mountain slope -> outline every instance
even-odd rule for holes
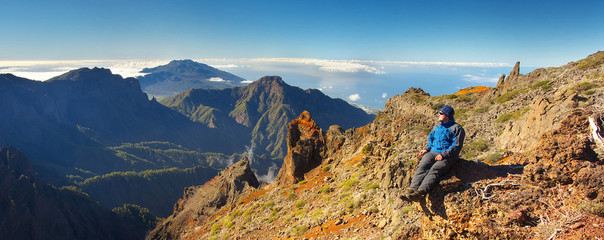
[[[336,124],[346,129],[361,126],[370,122],[374,117],[340,99],[333,99],[316,90],[311,89],[305,90],[286,84],[279,76],[267,76],[246,86],[219,90],[213,89],[193,89],[170,98],[162,99],[162,103],[182,113],[191,119],[211,127],[222,129],[236,129],[232,131],[240,131],[247,130],[250,134],[252,139],[250,143],[254,148],[256,154],[261,155],[266,154],[272,158],[281,158],[285,156],[286,150],[285,142],[287,124],[304,110],[313,112],[316,120],[319,124],[330,125]]]
[[[145,68],[140,73],[146,73],[146,75],[138,77],[138,79],[144,92],[152,96],[156,96],[161,98],[175,95],[193,88],[201,88],[216,89],[228,88],[242,85],[243,78],[234,75],[227,72],[216,69],[207,65],[189,60],[173,60],[169,64],[151,68]]]
[[[519,65],[495,87],[440,96],[431,96],[419,89],[412,89],[388,99],[385,109],[368,125],[347,131],[332,126],[326,131],[318,130],[312,117],[301,114],[300,118],[290,122],[288,129],[288,154],[276,181],[261,186],[253,192],[241,195],[237,204],[209,214],[199,211],[171,227],[178,230],[182,239],[221,238],[259,239],[268,236],[279,238],[334,239],[338,238],[399,239],[516,239],[539,238],[583,239],[604,237],[602,225],[604,221],[604,194],[600,190],[604,185],[604,145],[600,142],[604,132],[604,52],[599,52],[585,59],[557,68],[538,69],[526,75],[519,74]],[[436,121],[436,113],[445,104],[452,105],[456,111],[455,119],[466,129],[466,139],[460,160],[424,200],[417,203],[404,202],[400,197],[410,182],[417,164],[416,155],[426,143],[427,135]],[[200,201],[192,195],[182,202]],[[167,220],[160,225],[167,226],[175,222]]]
[[[166,163],[139,161],[132,157],[129,162],[117,156],[116,152],[108,148],[126,143],[148,142],[152,141],[169,142],[202,152],[221,152],[232,153],[245,142],[245,138],[229,136],[192,121],[156,102],[148,100],[147,96],[141,91],[137,80],[133,78],[124,79],[106,69],[92,69],[85,68],[72,71],[44,82],[31,81],[6,74],[0,75],[0,93],[2,100],[0,106],[3,110],[0,120],[0,146],[16,146],[31,157],[34,165],[45,180],[58,184],[65,175],[72,174],[87,176],[86,171],[98,174],[128,170],[144,170],[154,168],[173,167],[173,163]]]
[[[1,189],[0,204],[0,239],[142,239],[151,225],[141,222],[142,218],[128,220],[113,212],[103,208],[84,194],[67,188],[58,189],[44,183],[38,178],[25,155],[14,148],[1,148],[0,153],[0,185]]]

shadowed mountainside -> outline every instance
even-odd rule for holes
[[[14,148],[1,148],[0,153],[0,213],[0,239],[142,239],[157,220],[146,212],[137,212],[140,208],[133,207],[119,208],[112,211],[105,209],[82,192],[72,188],[63,188],[59,189],[42,182],[35,173],[25,155]]]

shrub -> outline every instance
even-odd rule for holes
[[[379,184],[373,183],[369,183],[365,188],[366,191],[373,189],[379,188]]]
[[[478,139],[464,146],[464,147],[466,150],[482,152],[487,150],[489,148],[489,144],[487,140],[485,139]]]
[[[329,170],[331,169],[329,165],[326,165],[322,167],[322,171],[325,172],[331,171]]]
[[[365,154],[370,154],[373,150],[373,146],[370,144],[368,144],[364,146],[362,150],[362,153]]]
[[[577,206],[578,209],[584,212],[585,212],[602,217],[604,217],[604,203],[600,202],[597,202],[585,201],[583,202]]]
[[[323,185],[325,186],[321,187],[319,191],[322,193],[327,193],[331,192],[331,187],[327,185]]]
[[[308,232],[308,227],[305,225],[299,225],[301,226],[296,226],[293,231],[294,235],[299,236],[303,235],[307,230]]]
[[[441,109],[445,104],[444,103],[440,103],[441,102],[434,104],[433,106],[432,104],[432,109],[434,110],[438,110],[437,111]]]
[[[341,184],[340,183],[340,187],[345,191],[347,191],[349,190],[360,181],[355,178],[352,178],[347,180]]]
[[[485,106],[475,109],[472,110],[473,112],[478,113],[484,113],[488,112],[489,108],[490,110],[490,105],[485,105]]]
[[[486,158],[485,156],[484,162],[492,164],[497,162],[502,159],[502,154],[498,152],[494,152],[496,153],[489,154]]]
[[[513,90],[515,91],[508,92],[494,99],[494,102],[497,103],[501,104],[511,100],[518,96],[521,92],[522,94],[522,90]]]
[[[407,207],[406,207],[402,209],[401,210],[401,214],[406,214],[412,211],[414,208],[413,206],[409,206]]]
[[[597,84],[590,82],[583,82],[574,86],[573,89],[575,93],[581,93],[590,90],[590,89],[598,87],[598,84]]]
[[[604,52],[599,52],[597,53],[592,55],[584,59],[579,61],[577,67],[578,68],[582,70],[586,70],[586,69],[601,65],[602,64],[604,63]]]
[[[305,200],[298,200],[300,201],[296,201],[296,204],[295,202],[294,207],[296,207],[298,209],[302,209],[305,205],[306,204]]]
[[[323,214],[323,210],[320,209],[316,211],[312,216],[312,218],[316,218],[322,215]]]
[[[514,112],[510,113],[503,114],[496,119],[495,121],[498,123],[504,123],[512,120],[516,120],[520,118],[527,112],[530,110],[530,107],[525,107],[527,108],[520,109]]]
[[[532,85],[531,88],[533,90],[535,90],[540,88],[547,92],[548,91],[552,90],[552,86],[550,81],[548,80],[544,80],[539,82],[538,82]]]

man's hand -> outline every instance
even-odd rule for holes
[[[428,152],[428,151],[424,149],[425,150],[420,151],[419,156],[420,157],[423,155]]]
[[[435,160],[440,161],[443,159],[443,156],[439,154],[439,155],[435,157]]]

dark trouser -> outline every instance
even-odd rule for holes
[[[438,161],[434,158],[439,155],[439,153],[433,152],[429,152],[424,154],[420,162],[410,185],[410,189],[417,190],[423,193],[428,193],[438,182],[440,177],[444,175],[455,162],[456,162],[457,158],[448,158]]]

